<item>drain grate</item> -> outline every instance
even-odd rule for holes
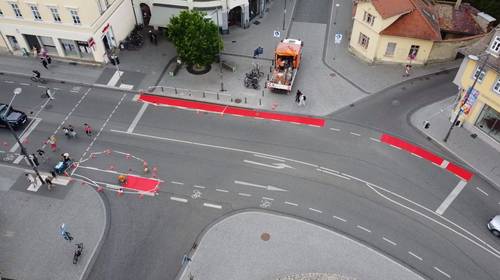
[[[233,100],[235,101],[234,102],[238,104],[242,102],[242,99],[238,98],[237,98]]]

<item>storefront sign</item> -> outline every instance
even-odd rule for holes
[[[93,38],[92,37],[88,39],[87,42],[87,43],[89,47],[93,47],[95,44],[95,42]]]
[[[108,30],[110,26],[109,22],[104,28],[103,27],[102,33],[106,33]]]
[[[469,95],[465,104],[461,105],[463,106],[461,108],[465,115],[467,115],[471,110],[471,109],[475,103],[479,95],[479,91],[478,91],[475,89],[469,88]],[[467,96],[465,94],[463,99]],[[463,101],[462,99],[462,104],[463,102]]]

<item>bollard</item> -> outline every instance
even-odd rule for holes
[[[188,90],[188,96],[191,96],[191,90]]]
[[[244,98],[244,103],[247,104],[247,97]]]
[[[161,86],[161,91],[164,92],[164,88],[165,87]]]
[[[206,96],[206,94],[204,90],[203,92],[203,98],[207,97]]]
[[[259,98],[259,105],[262,106],[261,98]]]
[[[269,81],[269,74],[267,74],[267,81]]]
[[[233,98],[231,98],[230,100],[231,104],[233,102]]]
[[[264,90],[262,90],[262,97],[264,97]]]
[[[270,71],[269,71],[271,74],[272,70],[272,66],[270,66]]]
[[[177,92],[177,88],[174,88],[175,92],[175,95],[179,94]]]
[[[217,100],[219,100],[219,93],[217,93]]]

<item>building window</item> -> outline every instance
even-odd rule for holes
[[[480,83],[482,82],[484,78],[486,73],[484,72],[486,71],[481,71],[480,67],[477,67],[474,73],[473,78],[473,79],[477,79]]]
[[[500,94],[500,79],[499,77],[493,87],[493,91],[498,94]]]
[[[78,52],[75,44],[73,40],[60,39],[60,42],[66,56],[78,56]]]
[[[51,7],[49,8],[52,14],[54,21],[60,23],[61,21],[61,20],[58,9],[55,7]]]
[[[17,3],[10,3],[16,17],[18,18],[22,18],[22,14]]]
[[[42,18],[39,11],[37,6],[33,5],[30,5],[31,9],[34,19],[39,21],[43,19]]]
[[[412,45],[411,47],[408,55],[409,59],[415,59],[417,57],[419,49],[420,46],[416,45]]]
[[[369,43],[369,38],[367,36],[362,33],[361,32],[358,40],[358,44],[362,46],[362,47],[366,49],[368,47]]]
[[[107,9],[110,5],[109,6],[109,1],[107,0],[97,0],[98,7],[101,14],[103,14]]]
[[[490,136],[497,141],[500,142],[500,113],[495,110],[487,105],[485,105],[481,112],[477,120],[475,125],[481,130]]]
[[[498,36],[496,36],[491,45],[490,50],[493,51],[493,52],[498,54],[500,51],[500,37]]]
[[[20,50],[20,47],[18,42],[15,36],[8,35],[6,36],[14,52],[15,51]]]
[[[389,42],[387,45],[386,49],[385,56],[393,56],[395,52],[396,44],[397,43]]]
[[[364,13],[363,20],[364,21],[366,22],[372,26],[373,26],[375,20],[375,16],[374,16],[371,14],[365,11]]]
[[[81,24],[81,22],[80,18],[78,14],[78,11],[74,9],[71,9],[70,12],[71,16],[75,25],[76,23],[77,25]]]

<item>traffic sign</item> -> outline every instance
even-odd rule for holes
[[[276,30],[274,30],[273,35],[274,37],[279,38],[281,34],[280,31]]]
[[[341,33],[336,33],[335,36],[335,44],[340,44],[343,36],[342,35]]]

